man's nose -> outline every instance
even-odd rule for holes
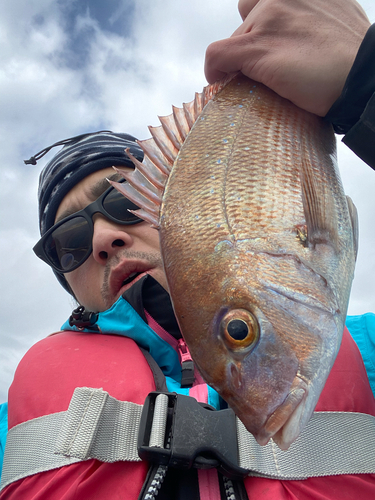
[[[100,264],[105,265],[109,258],[113,257],[122,247],[127,247],[131,246],[133,239],[126,231],[121,229],[120,226],[101,216],[96,216],[93,221],[94,225],[94,231],[92,244],[93,250],[93,257]]]

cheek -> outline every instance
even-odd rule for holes
[[[75,296],[79,303],[89,310],[96,311],[103,310],[102,297],[100,291],[100,284],[99,276],[95,275],[95,270],[91,268],[89,261],[86,261],[81,267],[71,273],[66,274],[66,278],[75,295]]]
[[[79,287],[80,282],[81,284],[85,281],[85,277],[82,272],[82,267],[84,266],[81,266],[81,267],[70,273],[65,274],[65,277],[71,287],[76,295],[80,295],[79,294],[80,285]]]
[[[143,228],[143,233],[141,236],[142,240],[154,251],[156,251],[160,252],[160,247],[159,234],[158,230],[154,229],[149,227],[151,226],[147,226]]]

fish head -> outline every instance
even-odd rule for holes
[[[261,275],[255,280],[242,270],[241,275],[228,271],[218,288],[208,283],[200,297],[200,309],[196,308],[190,317],[186,309],[181,328],[194,360],[205,381],[215,389],[233,410],[260,445],[266,445],[271,438],[283,449],[287,449],[305,427],[315,407],[339,348],[343,327],[343,320],[337,310],[337,303],[326,280],[294,259],[267,256],[263,258]]]
[[[222,363],[215,363],[216,371],[211,369],[203,374],[207,380],[221,395],[256,439],[261,446],[267,444],[270,438],[279,439],[279,446],[286,449],[300,432],[300,422],[306,400],[309,394],[309,382],[301,375],[298,356],[291,346],[283,342],[276,329],[261,309],[253,305],[247,307],[223,308],[212,322],[211,334],[220,346]],[[292,423],[292,433],[285,428],[290,419]]]

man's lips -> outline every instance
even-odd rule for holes
[[[132,279],[125,280],[125,281],[123,285],[120,289],[116,297],[116,299],[123,294],[123,293],[144,276],[148,273],[146,272],[142,272],[144,273],[136,273],[136,275],[134,275]]]
[[[135,272],[136,273],[132,273],[128,278],[124,280],[123,285],[124,286],[130,283],[143,273],[139,273]]]
[[[117,300],[120,295],[129,288],[137,281],[147,274],[147,272],[151,270],[150,264],[146,262],[138,261],[127,261],[119,265],[112,269],[109,278],[109,290],[111,295]]]

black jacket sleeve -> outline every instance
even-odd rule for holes
[[[359,157],[375,170],[375,24],[373,24],[367,32],[360,47],[353,65],[346,81],[341,95],[330,109],[325,118],[332,123],[334,129],[337,134],[344,134],[343,142]]]

